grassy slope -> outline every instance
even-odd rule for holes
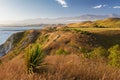
[[[96,60],[90,60],[85,58],[81,56],[74,55],[62,56],[55,56],[57,55],[51,56],[47,56],[44,61],[44,63],[47,63],[47,65],[41,67],[40,73],[36,73],[31,75],[29,75],[25,73],[25,69],[23,60],[22,55],[19,55],[8,63],[6,63],[2,65],[0,65],[0,80],[119,80],[120,76],[120,69],[116,69],[109,66],[104,63],[104,61]]]
[[[119,44],[120,44],[120,40],[119,42],[120,38],[120,28],[70,28],[73,29],[81,30],[91,32],[94,36],[99,44],[101,44],[101,46],[104,46],[102,47],[108,48],[114,45]]]
[[[120,18],[110,18],[103,20],[99,20],[94,23],[98,24],[98,26],[102,26],[114,28],[120,28]]]
[[[69,24],[66,26],[73,27],[90,27],[88,28],[93,27],[99,27],[97,28],[101,27],[112,28],[120,28],[120,18],[107,18],[109,19],[102,20],[92,21],[94,22],[88,21],[79,23],[75,23]]]

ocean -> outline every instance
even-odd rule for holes
[[[43,26],[31,26],[33,27],[29,26],[31,27],[28,26],[26,27],[0,27],[0,45],[4,43],[13,33],[15,33],[27,30],[36,29],[42,29]]]

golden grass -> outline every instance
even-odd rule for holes
[[[73,27],[89,27],[87,28],[92,27],[100,27],[113,28],[120,28],[120,18],[109,18],[107,19],[94,21],[92,22],[93,21],[88,21],[76,23],[69,24],[66,26]]]
[[[120,69],[116,69],[106,65],[106,63],[102,60],[90,60],[85,58],[81,56],[73,55],[69,55],[65,56],[61,55],[59,56],[56,55],[52,56],[47,56],[44,61],[44,63],[47,63],[46,66],[42,66],[41,68],[41,72],[30,75],[26,74],[24,68],[24,63],[23,59],[18,57],[14,59],[8,63],[6,63],[2,65],[0,65],[0,80],[119,80],[120,78]]]
[[[83,31],[96,32],[106,31],[110,31],[113,30],[111,31],[120,30],[120,28],[70,28],[72,29],[83,30]]]

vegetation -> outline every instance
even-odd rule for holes
[[[89,50],[84,47],[81,47],[79,48],[81,53],[89,53],[91,51]]]
[[[56,52],[57,55],[67,55],[69,53],[67,52],[63,49],[58,49]]]
[[[92,32],[96,32],[109,31],[113,31],[120,30],[120,28],[78,28],[74,27],[76,28],[69,28],[71,29],[84,31]]]
[[[107,58],[109,56],[108,52],[105,48],[101,47],[97,47],[99,48],[96,48],[90,53],[92,58],[102,58],[100,57]]]
[[[108,58],[109,58],[109,64],[115,67],[119,67],[120,69],[120,46],[118,45],[116,45],[112,47],[109,49],[110,54]]]
[[[90,60],[85,58],[80,55],[79,56],[75,55],[66,55],[68,56],[59,55],[47,56],[43,62],[45,63],[49,63],[47,65],[42,67],[42,69],[45,71],[42,73],[34,73],[30,75],[26,74],[24,70],[24,61],[21,57],[21,55],[19,55],[19,56],[15,58],[11,61],[10,62],[5,64],[1,66],[0,67],[0,80],[65,80],[63,79],[68,80],[119,80],[120,70],[120,69],[116,69],[109,66],[104,63],[102,62],[104,61]]]
[[[101,47],[95,48],[93,51],[89,52],[85,49],[83,49],[84,53],[83,53],[86,58],[92,59],[95,60],[93,59],[98,59],[103,58],[105,62],[106,60],[106,64],[108,61],[108,64],[112,65],[111,66],[120,68],[120,46],[118,45],[114,45],[116,46],[110,47],[107,51],[105,48]]]
[[[25,63],[27,71],[27,73],[31,73],[35,72],[42,63],[45,56],[45,55],[42,51],[41,47],[37,44],[33,45],[30,45],[27,50],[25,54]]]

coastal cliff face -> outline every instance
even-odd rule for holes
[[[31,43],[34,43],[37,38],[37,35],[40,34],[36,31],[34,30],[31,30],[27,31],[15,33],[8,38],[5,43],[0,46],[0,55],[2,56],[6,54],[6,53],[10,53],[9,52],[18,50],[18,51],[24,48]]]
[[[23,32],[18,32],[20,33],[16,33],[12,35],[8,38],[4,44],[0,45],[0,56],[2,56],[9,52],[12,48],[14,48],[17,43],[19,42],[20,38],[22,38],[22,36]]]

